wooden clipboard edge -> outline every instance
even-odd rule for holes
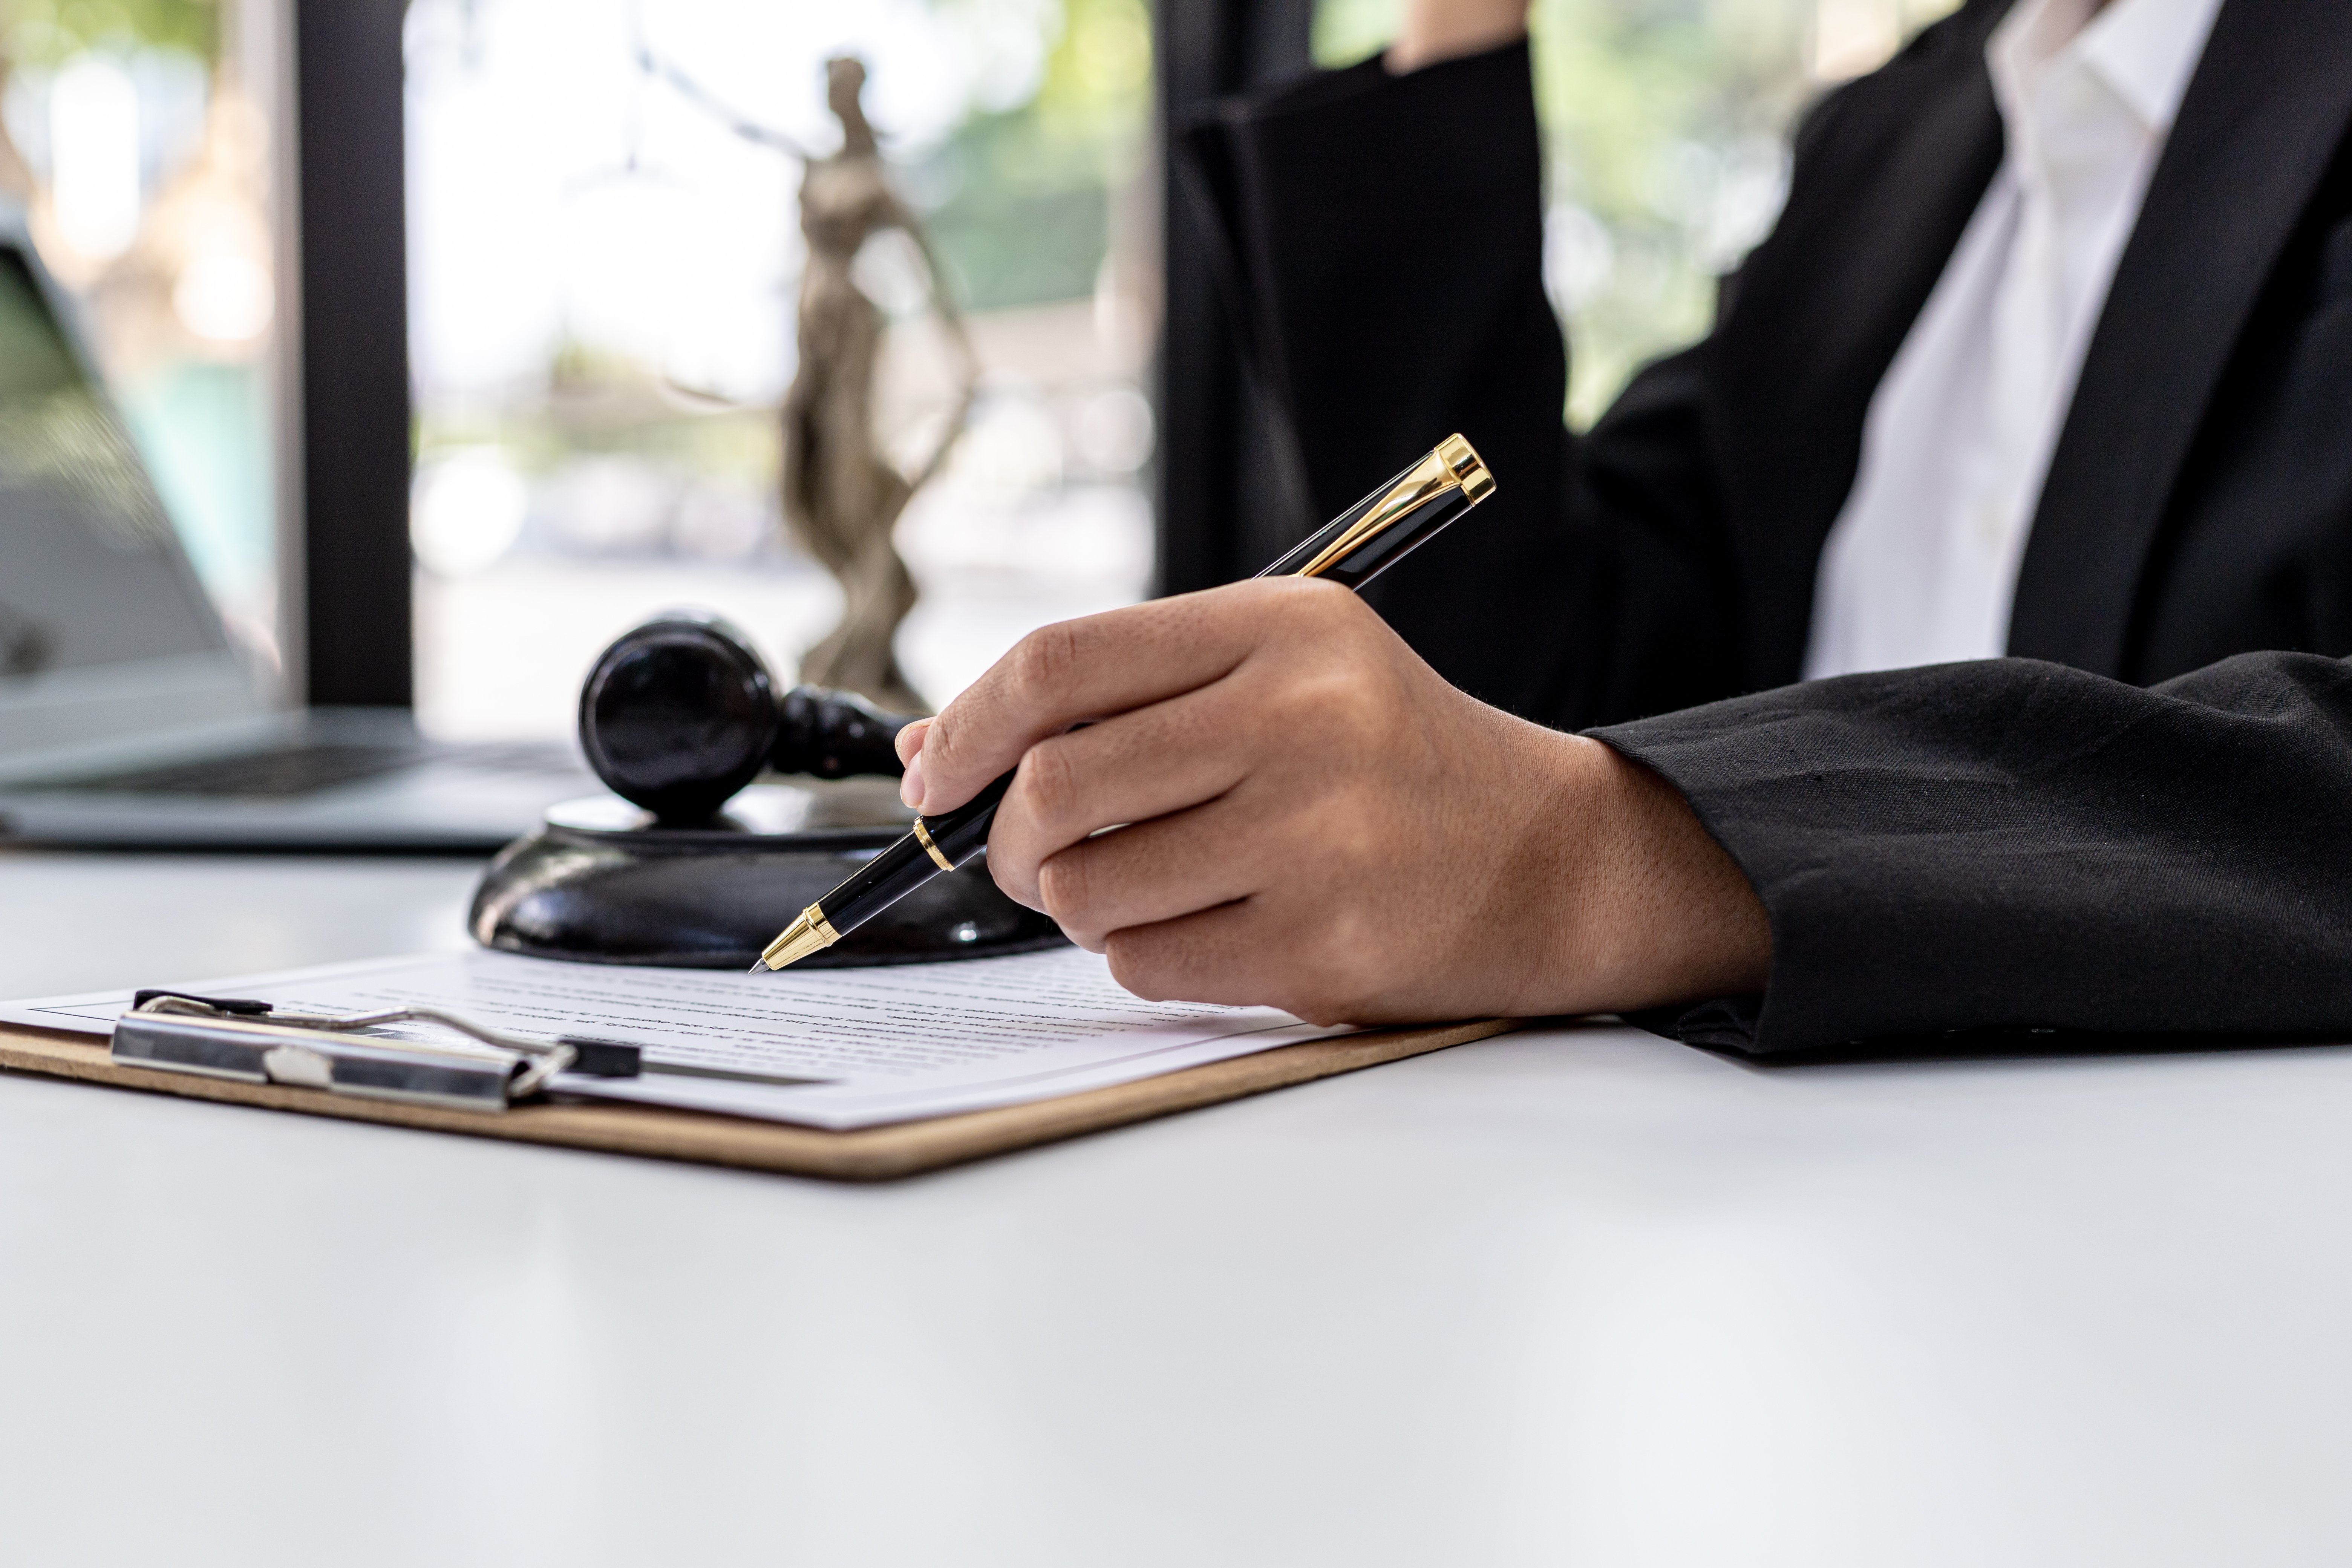
[[[1288,1046],[1057,1099],[874,1128],[838,1132],[735,1117],[646,1106],[570,1104],[531,1105],[496,1114],[405,1105],[273,1085],[257,1085],[114,1065],[103,1037],[0,1026],[0,1068],[195,1099],[424,1130],[845,1181],[889,1180],[1330,1077],[1499,1035],[1518,1026],[1515,1020],[1483,1020],[1363,1033]]]

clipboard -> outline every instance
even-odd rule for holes
[[[1490,1019],[1437,1026],[1384,1029],[1287,1045],[1128,1083],[1034,1102],[845,1131],[833,1131],[751,1119],[647,1106],[557,1102],[520,1105],[499,1115],[340,1095],[322,1089],[244,1082],[116,1065],[104,1037],[0,1025],[0,1068],[125,1089],[421,1130],[852,1182],[891,1180],[1328,1078],[1500,1035],[1518,1026],[1515,1020]]]

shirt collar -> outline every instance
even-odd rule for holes
[[[2023,0],[1997,27],[1987,47],[1988,62],[2006,117],[2024,102],[2026,86],[2071,52],[2099,77],[2152,132],[2168,132],[2223,0],[2114,0],[2094,14],[2092,0]]]

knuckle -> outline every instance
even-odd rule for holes
[[[1114,980],[1129,993],[1145,1001],[1159,1002],[1174,1000],[1181,988],[1166,959],[1165,942],[1141,931],[1119,931],[1109,934],[1103,945]]]
[[[1297,1002],[1290,1009],[1318,1023],[1339,1022],[1359,1015],[1379,985],[1383,967],[1360,915],[1344,910],[1322,921],[1303,942],[1297,972]]]
[[[1402,845],[1398,837],[1361,832],[1360,826],[1378,820],[1373,807],[1363,799],[1366,792],[1360,784],[1342,784],[1322,801],[1323,811],[1336,822],[1349,825],[1342,830],[1317,832],[1308,853],[1308,874],[1334,902],[1360,897],[1395,875],[1397,856]],[[1332,934],[1330,949],[1316,948],[1312,955],[1320,963],[1337,959],[1348,936]],[[1346,916],[1333,916],[1334,922],[1345,922]],[[1308,824],[1302,831],[1315,832],[1315,825]]]
[[[1369,672],[1355,669],[1335,672],[1325,683],[1323,705],[1335,725],[1351,733],[1384,733],[1390,726],[1393,711],[1389,689]]]
[[[1307,744],[1348,754],[1384,752],[1390,744],[1398,718],[1391,694],[1385,682],[1367,671],[1340,665],[1324,665],[1304,673],[1288,689],[1285,705],[1288,722]]]
[[[1084,635],[1076,622],[1065,621],[1047,626],[1025,636],[1012,653],[1014,680],[1021,692],[1033,699],[1049,698],[1067,690],[1075,684],[1082,666]]]
[[[1049,832],[1066,825],[1078,811],[1084,795],[1084,784],[1066,748],[1045,743],[1031,748],[1020,763],[1020,780],[1030,813]]]
[[[1293,614],[1328,616],[1339,604],[1355,597],[1337,584],[1317,578],[1290,575],[1258,580],[1265,594]]]
[[[921,752],[923,771],[928,780],[935,784],[943,783],[960,771],[961,759],[956,729],[944,724],[936,724],[925,738]]]
[[[964,735],[967,728],[956,704],[952,704],[939,716],[924,721],[927,726],[919,737],[919,750],[926,776],[935,784],[958,776],[964,766]]]
[[[1334,583],[1317,579],[1295,578],[1286,580],[1291,595],[1285,606],[1286,615],[1302,625],[1310,626],[1319,634],[1346,633],[1379,618],[1358,595]]]
[[[1066,851],[1046,860],[1040,868],[1035,880],[1044,910],[1057,921],[1083,925],[1087,923],[1083,918],[1090,904],[1094,882],[1087,856],[1076,851]]]
[[[1023,907],[1043,912],[1041,897],[1036,887],[1036,879],[1027,873],[1020,858],[1010,853],[1000,853],[992,844],[985,862],[992,879],[1002,892]]]

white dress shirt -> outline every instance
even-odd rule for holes
[[[2005,132],[2006,157],[1874,395],[1866,416],[1858,477],[1822,554],[1804,669],[1807,678],[1998,656],[2004,652],[2019,568],[2053,450],[2096,320],[2150,176],[2222,0],[2023,0],[1989,38],[1986,58]]]

